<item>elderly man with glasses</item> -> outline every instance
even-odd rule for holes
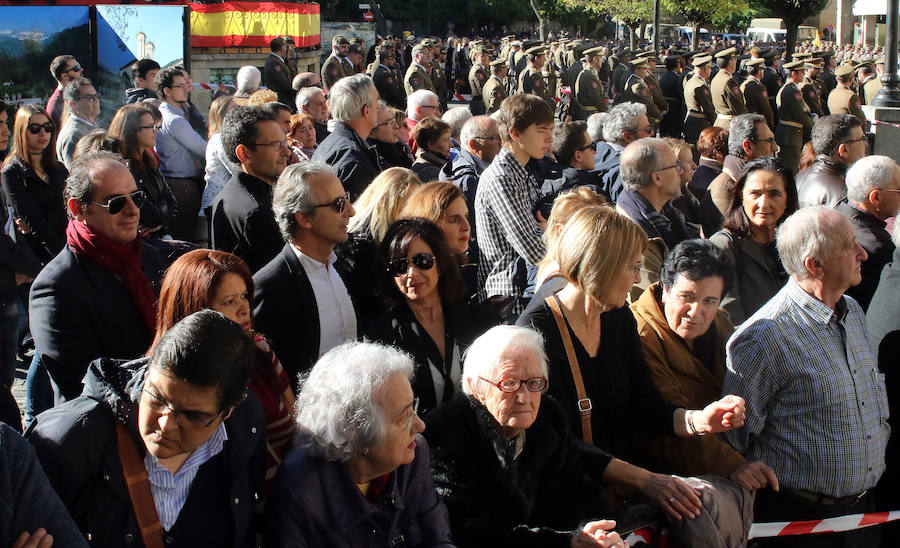
[[[67,83],[63,92],[63,97],[69,113],[57,137],[56,148],[57,156],[67,169],[71,168],[76,146],[80,139],[97,128],[95,121],[100,112],[100,97],[90,80],[86,78],[75,78]]]
[[[256,545],[265,466],[265,423],[260,400],[246,391],[251,371],[253,343],[240,326],[216,311],[202,310],[187,317],[166,332],[147,357],[129,361],[105,358],[94,361],[85,377],[85,393],[40,415],[32,424],[27,435],[50,482],[85,537],[93,546],[216,546],[247,547]]]
[[[64,193],[70,219],[66,233],[67,245],[39,274],[32,285],[29,310],[36,354],[49,371],[57,403],[78,397],[82,391],[82,380],[90,362],[100,357],[137,358],[144,354],[153,339],[156,321],[156,293],[163,268],[160,256],[153,247],[142,245],[138,233],[140,206],[144,198],[129,170],[117,155],[105,151],[81,155],[73,164]]]
[[[56,127],[60,127],[65,104],[63,97],[63,91],[66,84],[73,79],[82,77],[84,72],[83,68],[77,60],[71,55],[61,55],[54,58],[50,65],[50,70],[51,74],[58,84],[48,101],[46,108],[52,119]]]

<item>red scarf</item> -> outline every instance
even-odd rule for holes
[[[117,244],[93,230],[90,226],[70,219],[66,230],[67,244],[73,253],[88,257],[118,276],[123,282],[151,336],[155,332],[157,299],[148,280],[144,274],[141,264],[141,249],[142,243],[140,237],[128,244]]]

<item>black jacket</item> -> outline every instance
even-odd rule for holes
[[[265,336],[289,377],[295,392],[297,388],[298,373],[308,370],[319,359],[320,327],[315,295],[306,273],[290,244],[285,244],[277,256],[254,275],[255,293],[254,325],[257,330]],[[353,300],[351,289],[345,274],[336,262],[336,266]],[[357,312],[357,326],[363,326]]]
[[[415,365],[412,387],[415,394],[420,398],[419,413],[424,416],[431,410],[451,397],[454,392],[459,390],[459,383],[449,377],[445,378],[444,394],[436,394],[431,368],[428,362],[445,366],[445,371],[449,373],[451,356],[447,355],[455,343],[459,348],[460,357],[464,354],[472,342],[491,327],[500,323],[499,317],[488,306],[459,303],[449,304],[443,303],[446,359],[442,359],[436,345],[406,304],[397,307],[389,314],[377,319],[368,327],[367,336],[376,341],[397,347],[412,355]]]
[[[30,425],[26,436],[32,444],[50,481],[82,532],[91,537],[91,545],[101,547],[130,547],[143,545],[125,481],[118,452],[115,420],[125,424],[142,454],[146,452],[138,431],[138,402],[143,388],[148,358],[127,362],[104,359],[93,362],[85,379],[85,389],[82,396],[42,413]],[[224,423],[228,436],[221,453],[200,467],[194,480],[187,500],[171,530],[163,532],[167,546],[217,546],[254,547],[259,524],[256,515],[259,497],[263,487],[265,455],[265,424],[261,403],[249,392],[247,399],[235,409]]]
[[[432,465],[435,487],[448,508],[454,540],[461,547],[570,547],[572,533],[580,523],[609,516],[601,495],[600,470],[586,467],[582,456],[583,448],[574,440],[558,405],[552,398],[543,395],[536,421],[526,432],[524,449],[515,461],[511,457],[515,442],[499,435],[495,420],[478,400],[458,392],[450,401],[435,410],[427,417],[425,434],[432,451]]]
[[[396,143],[388,143],[369,138],[367,141],[375,150],[378,156],[380,165],[383,169],[387,169],[391,167],[396,167],[411,168],[413,164],[413,160],[409,152],[407,145],[398,140]]]
[[[317,146],[323,142],[324,140],[330,133],[327,128],[327,124],[316,121],[314,121],[314,126],[316,134],[316,140]]]
[[[16,290],[15,273],[21,273],[33,277],[37,276],[42,266],[31,250],[30,246],[22,240],[21,236],[17,235],[17,240],[14,240],[3,230],[0,234],[0,303],[14,303],[16,298]],[[0,227],[5,227],[9,218],[5,201],[0,195]]]
[[[82,392],[82,380],[91,361],[101,357],[124,359],[135,359],[144,354],[152,341],[152,337],[124,284],[110,271],[85,255],[76,255],[66,246],[40,273],[32,284],[29,307],[30,325],[37,352],[50,374],[58,402],[75,398]],[[157,292],[163,272],[163,262],[157,251],[148,245],[143,245],[141,258],[144,273]]]
[[[620,170],[620,159],[621,151],[617,151],[605,143],[599,143],[597,149],[597,157],[595,158],[596,172],[601,176],[603,184],[602,192],[614,202],[618,199],[619,194],[625,189],[619,174]]]
[[[854,207],[845,201],[841,201],[834,209],[843,215],[849,220],[855,231],[856,241],[866,252],[868,257],[861,265],[861,273],[862,279],[860,284],[849,288],[846,293],[856,299],[865,312],[868,308],[878,285],[882,271],[887,264],[891,262],[895,247],[890,235],[887,231],[885,222],[870,214]]]
[[[355,201],[364,190],[381,171],[376,151],[370,146],[350,127],[340,122],[336,122],[334,129],[317,147],[312,160],[322,162],[332,166],[346,191],[350,192],[351,201]]]
[[[177,213],[177,202],[164,176],[156,168],[151,168],[138,172],[132,172],[138,189],[145,192],[146,198],[140,208],[140,226],[151,228],[159,226],[164,227],[153,234],[160,236],[168,234],[167,224]]]
[[[424,183],[438,180],[441,170],[448,162],[448,158],[438,153],[428,150],[424,150],[420,148],[417,152],[416,156],[416,160],[413,164],[411,169],[419,178]]]
[[[211,228],[211,245],[213,249],[229,252],[239,256],[247,262],[251,272],[256,272],[277,255],[284,242],[274,217],[272,206],[272,186],[264,181],[240,171],[237,176],[228,181],[214,202]]]
[[[882,271],[880,281],[866,314],[867,324],[871,342],[878,352],[880,365],[894,365],[896,359],[900,350],[900,249],[895,249],[892,262],[885,266]],[[893,352],[882,354],[881,350],[893,349]]]
[[[65,232],[68,221],[63,193],[68,172],[61,162],[48,174],[48,181],[44,183],[21,158],[15,157],[0,171],[0,178],[7,205],[12,208],[14,216],[22,220],[28,228],[29,233],[25,235],[18,234],[30,247],[34,255],[45,265],[65,246],[66,240]]]
[[[797,174],[796,181],[800,208],[813,205],[824,205],[832,208],[839,202],[846,197],[847,191],[845,181],[847,166],[825,155],[818,155],[812,165]]]
[[[585,186],[602,195],[603,193],[602,184],[602,178],[598,172],[586,170],[571,166],[563,167],[562,177],[557,179],[545,179],[540,190],[540,196],[538,202],[538,208],[542,213],[544,218],[548,218],[551,209],[555,199],[561,194],[577,187]]]
[[[463,192],[469,211],[469,220],[473,233],[475,229],[474,203],[479,179],[482,173],[489,164],[464,148],[462,148],[457,156],[451,161],[444,165],[439,176],[439,180],[453,182]]]
[[[159,99],[156,92],[145,88],[130,88],[125,91],[125,104],[131,104],[140,102],[147,98]]]

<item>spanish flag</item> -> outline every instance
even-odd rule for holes
[[[268,47],[271,40],[279,36],[292,36],[296,47],[312,47],[320,44],[320,6],[314,3],[261,2],[232,1],[218,4],[190,3],[191,13],[190,19],[191,47]]]

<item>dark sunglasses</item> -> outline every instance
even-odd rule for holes
[[[314,208],[329,207],[333,207],[338,213],[342,213],[349,202],[350,202],[349,193],[348,191],[344,196],[341,196],[328,203],[315,205]]]
[[[396,277],[401,276],[409,271],[410,260],[415,267],[424,270],[429,270],[435,265],[435,257],[429,253],[419,253],[410,258],[405,257],[396,259],[390,261],[387,270],[392,276]]]
[[[40,134],[41,130],[47,133],[52,133],[55,127],[52,121],[44,124],[28,124],[27,127],[28,132],[34,135]]]
[[[139,208],[142,204],[145,198],[145,193],[142,191],[136,191],[126,195],[116,196],[108,200],[106,204],[91,202],[93,204],[107,209],[110,215],[115,215],[121,212],[127,203],[127,199],[131,199],[135,206]]]

